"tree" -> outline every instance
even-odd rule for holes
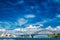
[[[48,35],[48,38],[60,38],[60,33],[56,33],[58,34],[52,34]]]

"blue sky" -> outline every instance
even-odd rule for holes
[[[1,28],[11,29],[18,28],[22,27],[23,28],[31,24],[33,25],[34,24],[38,25],[39,23],[44,25],[43,28],[44,28],[50,25],[51,26],[53,27],[60,26],[60,0],[0,0],[0,21],[1,21],[0,25],[3,25],[4,24],[4,26],[1,26],[0,27]],[[9,24],[10,25],[6,25],[5,27],[5,24]],[[7,28],[7,26],[8,26],[8,27]]]

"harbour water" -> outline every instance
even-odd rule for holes
[[[0,40],[60,40],[60,38],[0,38]]]

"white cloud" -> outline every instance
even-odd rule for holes
[[[16,32],[13,34],[18,35],[23,35],[27,34],[26,30],[28,29],[22,28],[17,28],[13,30]]]
[[[37,25],[37,27],[41,27],[44,26],[41,22],[37,22],[37,23],[31,25]]]
[[[21,26],[25,24],[25,22],[26,24],[28,20],[24,19],[25,18],[21,18],[17,20],[19,21],[15,23],[17,24],[15,25],[20,25]]]
[[[28,34],[33,33],[39,30],[39,27],[38,27],[32,25],[27,26],[29,27],[23,28],[17,28],[13,30],[25,32]]]
[[[58,26],[54,29],[57,31],[60,31],[60,26]]]
[[[39,31],[42,31],[36,34],[53,34],[53,32],[54,32],[58,33],[60,30],[60,26],[55,27],[57,28],[51,28],[53,27],[49,26],[46,28],[41,28],[34,25],[29,25],[28,27],[22,28],[16,28],[15,30],[19,31],[24,32],[27,34],[34,34]],[[50,33],[50,31],[51,31],[51,32]]]
[[[57,18],[52,18],[54,19],[42,19],[44,20],[39,22],[42,24],[50,22],[53,22],[57,20]]]
[[[60,26],[55,26],[57,27],[53,28],[50,26],[49,26],[45,29],[53,31],[60,31]]]
[[[24,16],[26,18],[35,18],[35,15],[33,14],[29,14]]]
[[[49,26],[45,29],[50,30],[55,30],[50,26]]]
[[[39,27],[45,26],[43,24],[39,23],[36,24],[40,26]]]
[[[54,20],[55,19],[43,19],[43,21],[39,22],[43,24]]]
[[[24,28],[17,28],[13,30],[18,31],[22,31],[23,32],[27,30]]]
[[[29,27],[26,27],[27,31],[26,30],[27,34],[31,34],[39,30],[39,27],[31,25],[27,26]]]
[[[34,29],[34,31],[38,28],[40,28],[32,25],[27,26],[29,27],[23,28],[17,28],[13,30],[22,31],[33,31]]]
[[[0,29],[0,31],[6,31],[6,29]]]
[[[6,27],[4,28],[9,29],[10,29],[11,25],[10,23],[6,22],[5,21]]]
[[[58,29],[60,29],[60,26],[57,26]]]
[[[32,25],[28,25],[30,26],[25,28],[32,28],[30,29],[35,28],[40,28]]]
[[[0,22],[0,28],[2,28],[9,29],[11,26],[12,25],[8,22]]]
[[[59,14],[57,15],[55,16],[59,18],[60,18],[60,14]]]

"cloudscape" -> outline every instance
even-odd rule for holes
[[[4,31],[9,30],[17,31],[26,32],[24,33],[23,34],[27,33],[25,34],[31,34],[29,33],[34,34],[35,32],[36,30],[38,32],[40,30],[44,31],[44,32],[40,32],[43,33],[45,32],[44,29],[45,30],[54,31],[55,33],[55,31],[58,32],[60,31],[60,0],[0,0],[0,31]],[[51,32],[47,32],[46,33],[46,34],[49,33],[48,34]],[[51,34],[52,34],[53,33],[51,33]]]
[[[57,27],[55,26],[60,26],[60,14],[59,10],[60,12],[59,8],[60,9],[59,5],[60,5],[59,1],[53,0],[15,0],[17,1],[13,0],[0,0],[0,28],[10,29],[21,28],[25,28],[27,26],[32,24],[33,26],[33,24],[38,25],[39,25],[39,23],[44,25],[43,28],[47,27],[48,26]]]

